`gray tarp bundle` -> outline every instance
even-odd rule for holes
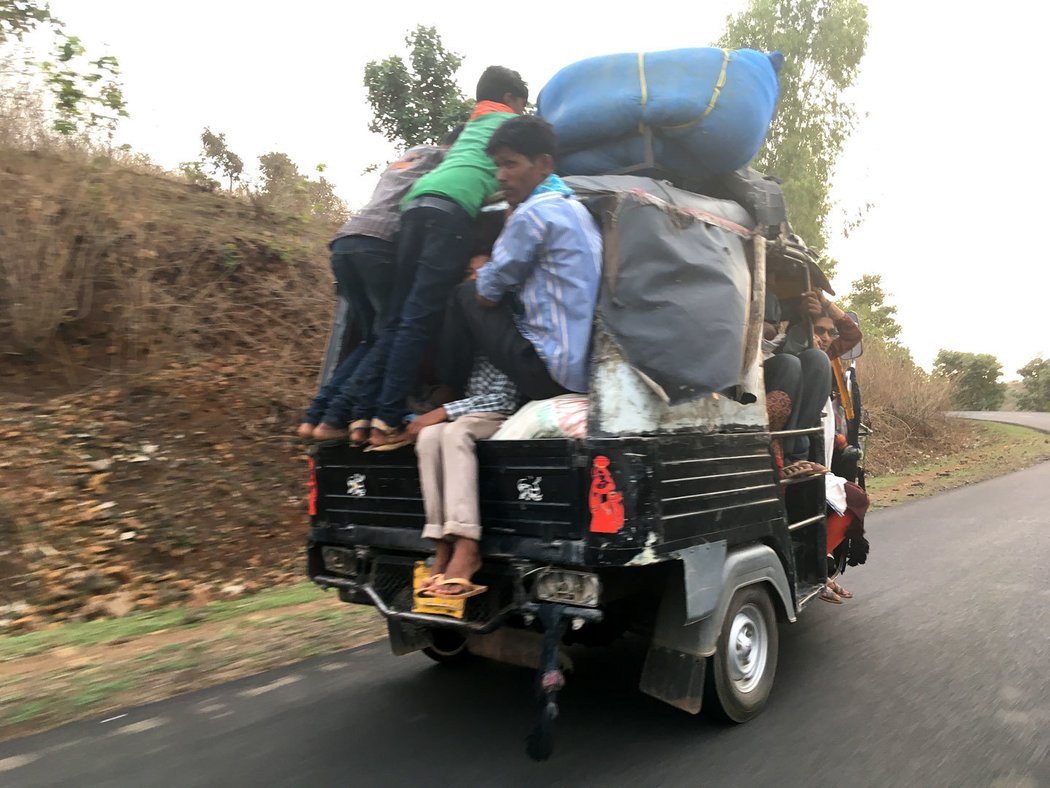
[[[686,402],[714,392],[737,394],[742,384],[751,282],[746,253],[747,237],[753,223],[747,212],[735,203],[695,195],[654,180],[627,176],[573,177],[566,180],[601,218],[604,243],[604,281],[598,304],[599,325],[616,341],[628,363],[670,404]]]

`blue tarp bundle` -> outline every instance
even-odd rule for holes
[[[779,53],[767,54],[748,49],[689,48],[661,52],[617,54],[586,59],[561,69],[540,92],[537,112],[555,127],[560,151],[558,170],[562,175],[589,175],[613,173],[632,168],[663,170],[698,179],[733,171],[749,163],[761,146],[772,118],[778,95],[777,71],[784,60]]]

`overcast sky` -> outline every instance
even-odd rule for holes
[[[1045,137],[1045,86],[1035,82],[1046,66],[1042,45],[1030,32],[1045,33],[1050,17],[1047,4],[1005,0],[969,11],[970,4],[924,0],[872,0],[868,49],[853,98],[864,119],[848,145],[833,182],[837,217],[872,202],[864,224],[847,239],[836,233],[829,252],[841,262],[834,286],[841,295],[862,273],[880,273],[904,328],[902,340],[928,369],[939,348],[996,354],[1007,378],[1038,353],[1050,356],[1043,315],[1050,279],[1043,235],[1046,198],[1042,173],[1028,169]],[[365,63],[402,50],[405,32],[419,23],[435,25],[449,48],[467,56],[459,77],[468,94],[485,66],[496,62],[521,71],[534,95],[560,67],[580,58],[607,53],[709,45],[723,32],[725,17],[746,7],[746,0],[636,5],[621,13],[609,4],[538,0],[522,4],[459,2],[364,2],[196,0],[159,4],[137,0],[51,0],[51,8],[92,51],[103,44],[121,61],[130,115],[117,137],[168,168],[197,157],[202,127],[226,133],[229,146],[248,163],[272,149],[288,153],[306,172],[319,162],[351,208],[368,199],[376,177],[360,174],[367,165],[389,159],[393,149],[366,129],[370,115],[361,81]]]

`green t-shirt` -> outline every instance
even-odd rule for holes
[[[512,113],[495,112],[483,115],[468,123],[439,166],[419,179],[403,199],[401,205],[402,211],[412,199],[425,195],[439,196],[456,202],[474,219],[484,200],[498,189],[495,164],[485,152],[485,148],[496,129],[505,121],[516,116]]]

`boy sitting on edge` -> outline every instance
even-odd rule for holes
[[[424,594],[449,598],[469,597],[486,590],[470,581],[482,564],[475,441],[491,436],[514,406],[509,405],[509,393],[519,391],[529,399],[544,399],[570,391],[587,391],[590,334],[601,276],[602,243],[597,223],[552,169],[556,140],[550,124],[539,118],[527,116],[508,120],[493,135],[486,149],[497,165],[499,184],[513,210],[493,249],[491,260],[479,270],[477,281],[462,284],[450,303],[442,342],[443,382],[460,389],[468,375],[467,392],[489,391],[495,397],[508,391],[508,406],[497,408],[493,402],[475,405],[475,416],[482,407],[493,410],[484,415],[485,429],[463,426],[454,433],[442,423],[461,406],[455,402],[420,416],[408,426],[409,437],[416,437],[427,522],[424,537],[436,540],[436,558]],[[435,498],[435,483],[444,480],[444,498]],[[453,500],[448,484],[457,483]]]

